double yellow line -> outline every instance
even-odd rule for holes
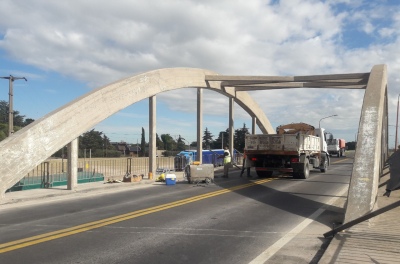
[[[238,190],[265,183],[274,180],[274,178],[267,178],[269,179],[258,180],[250,183],[229,188],[204,194],[195,196],[181,200],[161,205],[139,210],[124,214],[80,225],[43,234],[22,239],[0,244],[0,254],[33,245],[49,241],[68,236],[80,233],[105,226],[124,221],[149,214],[176,207],[213,197]]]

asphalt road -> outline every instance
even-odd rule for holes
[[[291,177],[280,175],[270,179],[239,178],[239,171],[232,172],[229,179],[215,178],[215,184],[192,185],[184,182],[170,186],[159,184],[139,186],[129,190],[116,190],[112,193],[92,194],[74,199],[63,199],[50,202],[45,201],[27,206],[8,207],[0,210],[0,263],[42,263],[223,263],[317,263],[329,241],[323,237],[323,233],[329,231],[335,223],[341,222],[343,218],[343,205],[351,173],[352,158],[332,158],[332,163],[327,172],[311,171],[309,180],[296,180]]]

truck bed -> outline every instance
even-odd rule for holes
[[[282,155],[289,154],[289,155],[305,153],[313,153],[320,152],[320,138],[315,136],[302,134],[261,134],[259,135],[246,135],[245,142],[245,148],[248,153],[256,152],[266,154],[277,154]]]

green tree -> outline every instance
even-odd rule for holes
[[[141,156],[143,157],[147,156],[145,154],[146,148],[145,133],[145,131],[143,127],[142,126],[141,142]]]
[[[161,137],[161,139],[164,145],[166,151],[171,151],[176,149],[176,143],[172,137],[171,138],[170,134],[162,134]]]
[[[99,131],[96,131],[93,129],[87,132],[86,132],[79,137],[79,148],[82,149],[91,149],[93,150],[98,149],[103,149],[103,133]]]
[[[356,148],[357,142],[353,141],[351,142],[346,142],[346,146],[347,150],[355,150]]]
[[[207,127],[206,128],[202,139],[203,141],[203,146],[205,149],[209,149],[211,148],[211,144],[213,140],[213,136],[210,131],[209,131]]]
[[[159,138],[158,134],[156,134],[156,148],[160,150],[164,149],[164,145],[163,141]]]
[[[0,141],[4,139],[4,134],[7,138],[8,132],[8,126],[9,128],[8,121],[8,117],[9,117],[8,113],[9,109],[9,105],[6,101],[2,100],[0,100]],[[13,126],[14,131],[18,131],[19,130],[23,127],[33,122],[34,120],[29,118],[27,119],[26,120],[24,115],[20,115],[19,111],[15,110],[13,110],[14,113],[13,118],[13,122],[14,128]]]
[[[224,131],[219,133],[218,138],[212,142],[212,148],[215,149],[219,149],[223,148],[229,144],[229,129],[227,129]]]
[[[25,126],[26,126],[30,124],[36,120],[29,118],[27,118],[26,120],[25,118],[24,125]]]
[[[1,130],[0,131],[0,141],[4,140],[7,136],[5,132]]]
[[[186,148],[185,140],[180,134],[177,140],[177,150],[180,151],[185,150]]]
[[[244,123],[242,128],[240,129],[235,130],[234,141],[234,148],[239,151],[242,153],[245,147],[245,137],[248,133],[249,134],[248,128],[247,128],[245,123]]]

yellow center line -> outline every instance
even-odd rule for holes
[[[269,179],[257,180],[250,183],[237,186],[196,196],[191,197],[173,202],[139,210],[116,216],[103,219],[67,228],[46,233],[39,235],[0,244],[0,254],[25,247],[45,242],[64,237],[80,233],[109,225],[153,213],[184,205],[190,203],[213,197],[234,191],[265,183],[273,180],[276,178],[267,178]]]
[[[347,158],[333,162],[331,163],[333,164],[338,163],[349,160],[351,158]]]

